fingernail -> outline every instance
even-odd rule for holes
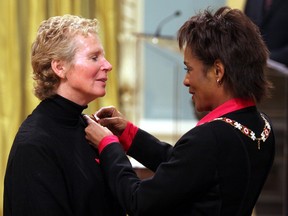
[[[100,119],[97,115],[93,114],[93,115],[95,119],[97,123]]]

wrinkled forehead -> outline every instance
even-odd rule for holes
[[[100,53],[104,53],[103,47],[100,39],[98,35],[99,34],[91,33],[86,34],[88,35],[79,34],[74,37],[73,41],[78,51],[82,50],[86,50],[86,52],[87,52],[96,53],[94,52]]]

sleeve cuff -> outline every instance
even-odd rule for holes
[[[108,135],[110,136],[105,136],[100,142],[98,146],[99,155],[102,152],[105,147],[112,143],[118,142],[119,144],[119,140],[117,136],[113,135]]]
[[[125,151],[127,152],[129,149],[138,130],[138,127],[137,127],[130,122],[128,122],[126,127],[125,129],[119,138],[120,142],[122,145]]]

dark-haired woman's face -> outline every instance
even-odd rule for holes
[[[198,59],[192,54],[191,49],[186,48],[184,52],[184,63],[186,66],[186,74],[183,83],[185,86],[189,87],[189,92],[192,96],[192,100],[195,105],[196,110],[200,112],[213,110],[217,105],[217,84],[215,76],[215,72],[214,67],[209,68],[205,73],[205,65]]]

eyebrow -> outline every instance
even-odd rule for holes
[[[105,55],[104,51],[101,49],[97,49],[99,50],[94,50],[89,53],[89,55],[98,55],[102,54]]]

